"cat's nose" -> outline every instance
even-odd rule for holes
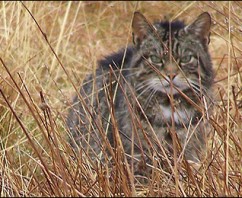
[[[165,70],[166,74],[170,81],[175,80],[173,79],[177,76],[178,72],[178,68],[176,64],[177,63],[171,62],[170,62],[166,65]]]
[[[175,73],[170,73],[169,72],[168,77],[170,81],[173,81],[177,74]]]

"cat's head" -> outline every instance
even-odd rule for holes
[[[211,23],[211,17],[206,11],[200,15],[190,25],[184,25],[181,21],[169,22],[161,22],[152,24],[139,12],[135,12],[132,23],[133,35],[133,39],[137,53],[140,57],[140,60],[135,64],[141,64],[140,72],[139,73],[141,77],[140,81],[144,80],[147,85],[151,89],[165,93],[170,93],[174,94],[191,88],[198,93],[201,88],[206,89],[210,87],[213,81],[213,71],[208,48]],[[146,76],[146,79],[141,75]]]

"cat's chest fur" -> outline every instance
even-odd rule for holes
[[[167,106],[161,104],[157,106],[157,108],[158,112],[155,115],[154,120],[154,124],[158,124],[157,120],[158,121],[161,118],[162,123],[170,123],[174,122],[175,125],[186,124],[190,121],[194,114],[194,110],[190,108],[191,109],[185,109],[182,105],[176,106],[174,105],[173,107],[171,104]],[[155,108],[152,110],[154,111],[157,109]]]
[[[138,111],[141,116],[141,118],[143,118],[147,117],[152,126],[164,127],[171,126],[173,122],[175,127],[178,126],[186,126],[191,122],[194,117],[196,113],[195,109],[186,101],[179,97],[173,98],[172,99],[167,97],[167,96],[160,94],[162,95],[158,95],[158,97],[154,97],[152,101],[147,101],[147,97],[143,97],[139,99],[140,106],[138,107]],[[145,115],[141,115],[144,114],[145,112]],[[146,103],[149,102],[149,104]]]

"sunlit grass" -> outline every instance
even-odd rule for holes
[[[0,177],[1,196],[112,196],[116,195],[163,196],[187,195],[194,196],[241,196],[242,170],[242,106],[241,75],[242,55],[241,2],[140,2],[90,2],[23,2],[33,17],[20,2],[1,2],[0,29],[0,57],[2,61],[0,65],[0,132],[1,136]],[[135,10],[139,10],[148,18],[152,20],[169,19],[180,19],[191,23],[201,12],[206,11],[212,15],[213,24],[209,48],[211,53],[216,76],[214,90],[214,99],[215,103],[214,112],[211,118],[215,133],[209,143],[210,149],[207,154],[207,159],[199,173],[192,172],[185,168],[192,175],[179,181],[179,185],[175,187],[174,175],[170,177],[162,172],[154,172],[152,180],[146,184],[129,185],[123,173],[127,173],[125,167],[116,164],[111,171],[105,164],[102,166],[89,160],[88,156],[74,153],[67,140],[69,135],[65,123],[66,117],[73,97],[80,86],[85,74],[95,71],[99,59],[132,42],[131,27],[132,16]],[[113,181],[108,179],[109,172],[114,174]]]

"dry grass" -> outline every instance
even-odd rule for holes
[[[1,196],[121,196],[175,196],[242,196],[242,92],[241,88],[242,58],[242,2],[236,2],[24,2],[33,17],[20,2],[1,2],[0,29],[0,93],[0,132],[1,136],[0,177]],[[215,110],[211,118],[215,132],[210,144],[207,160],[199,172],[193,172],[188,167],[188,176],[179,180],[175,179],[176,174],[168,176],[161,172],[156,171],[148,184],[132,185],[128,185],[125,167],[114,165],[113,170],[108,170],[106,166],[91,163],[88,159],[80,157],[74,160],[76,155],[66,141],[68,134],[65,124],[66,115],[75,90],[78,90],[85,74],[94,71],[98,59],[124,46],[131,41],[130,27],[133,13],[137,8],[146,16],[151,19],[167,18],[172,19],[180,18],[190,22],[203,11],[207,11],[211,14],[214,24],[212,30],[210,49],[216,74],[216,81],[214,90],[215,102]],[[108,179],[109,171],[113,172],[113,180]]]

